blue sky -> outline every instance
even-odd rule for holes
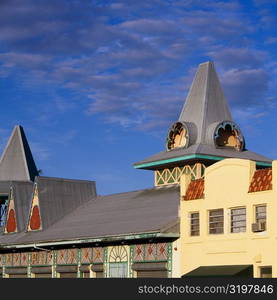
[[[20,124],[24,127],[38,167],[47,176],[96,180],[99,194],[115,193],[153,186],[153,171],[134,170],[132,164],[165,149],[166,133],[171,123],[177,120],[194,74],[199,63],[213,59],[235,121],[239,124],[246,139],[246,148],[272,158],[277,158],[276,106],[277,66],[276,48],[277,44],[277,1],[272,0],[234,1],[167,0],[135,1],[19,0],[0,0],[0,101],[1,105],[0,144],[2,149],[15,124]]]

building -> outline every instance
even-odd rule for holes
[[[256,169],[255,161],[236,159],[225,159],[207,168],[205,174],[205,179],[190,181],[190,178],[182,178],[183,182],[181,194],[182,198],[181,205],[181,238],[182,250],[181,259],[182,273],[186,276],[230,276],[241,272],[241,275],[259,277],[277,277],[277,268],[275,255],[277,231],[276,217],[277,161],[273,162],[272,168],[262,169]]]
[[[272,186],[269,179],[272,175],[271,160],[261,155],[246,149],[244,137],[238,125],[233,121],[212,62],[207,62],[200,65],[193,81],[184,106],[179,118],[170,128],[167,135],[165,150],[134,164],[135,169],[146,169],[154,172],[154,188],[104,196],[97,195],[95,182],[91,181],[56,178],[40,176],[35,164],[22,127],[16,126],[0,161],[0,189],[2,234],[0,236],[0,265],[3,277],[61,277],[180,277],[185,274],[189,276],[197,276],[197,268],[208,270],[205,275],[214,276],[227,269],[228,275],[253,276],[263,276],[273,264],[263,245],[258,252],[253,250],[253,239],[263,240],[265,231],[274,219],[269,213],[265,223],[265,203],[267,211],[274,207],[270,202],[271,196],[267,196],[267,200],[260,195],[266,191],[254,191],[261,180],[267,181],[263,186]],[[272,236],[265,244],[267,248],[275,243],[274,232],[266,230]],[[231,229],[239,232],[227,232],[229,213],[233,216]],[[248,217],[251,209],[255,211],[255,219]],[[262,262],[264,269],[260,273],[256,270]],[[232,187],[238,184],[238,188],[229,192],[230,182]],[[273,195],[274,190],[267,188],[267,195]],[[245,247],[240,244],[239,239],[244,241]],[[262,173],[267,179],[259,179]],[[231,236],[234,242],[227,242]],[[254,255],[255,259],[250,260],[250,255]],[[237,213],[242,220],[237,221]],[[241,252],[245,253],[240,255],[232,254]],[[251,197],[251,206],[247,201]],[[251,228],[257,229],[253,234]]]

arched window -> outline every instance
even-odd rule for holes
[[[120,278],[124,278],[128,277],[128,256],[127,251],[125,246],[115,246],[111,249],[109,257],[109,277]]]

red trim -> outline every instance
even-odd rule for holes
[[[32,213],[30,221],[30,227],[32,230],[36,230],[40,229],[41,226],[40,217],[39,207],[36,205],[35,205],[32,210]]]
[[[15,213],[14,209],[10,209],[8,215],[7,223],[6,228],[7,232],[10,233],[15,232],[16,230],[16,222]]]

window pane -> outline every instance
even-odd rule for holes
[[[193,236],[198,236],[200,234],[199,229],[199,213],[191,213],[190,216],[190,235]]]
[[[264,205],[260,206],[256,206],[256,222],[260,220],[266,220],[266,206]]]
[[[0,226],[4,226],[5,221],[6,217],[8,201],[8,195],[0,195]]]
[[[219,209],[217,210],[213,210],[209,211],[209,233],[212,234],[216,234],[223,233],[224,231],[224,218],[223,213],[224,213],[223,209]]]
[[[126,278],[127,276],[127,263],[110,263],[109,266],[109,273],[110,277],[119,278]]]
[[[232,233],[245,232],[246,230],[246,208],[237,208],[235,209],[231,209],[231,231]]]

